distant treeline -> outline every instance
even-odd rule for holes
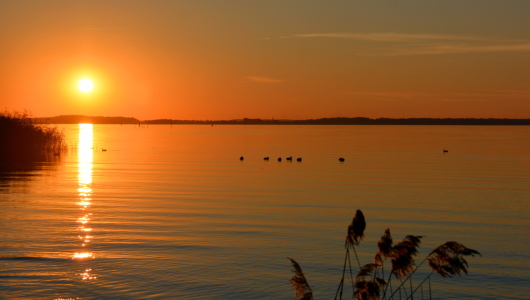
[[[53,117],[45,118],[33,118],[33,122],[41,124],[77,124],[81,123],[100,124],[138,124],[143,122],[135,118],[129,117],[113,117],[95,116],[73,115],[61,115]]]
[[[135,118],[127,117],[96,117],[76,115],[66,115],[48,118],[34,118],[35,122],[49,124],[76,124],[81,123],[104,124],[171,124],[175,125],[184,124],[199,124],[214,125],[212,124],[225,125],[530,125],[530,119],[498,119],[490,118],[486,119],[474,118],[404,118],[400,119],[384,118],[373,119],[361,117],[351,118],[342,117],[336,118],[328,118],[297,120],[254,119],[249,118],[230,120],[183,120],[163,119],[147,120],[141,121]]]
[[[263,119],[249,119],[249,118],[234,120],[208,120],[204,121],[190,120],[172,120],[168,119],[148,120],[142,122],[145,124],[231,124],[235,125],[239,124],[260,125],[530,125],[530,119],[485,119],[463,118],[459,119],[447,118],[442,119],[430,118],[417,118],[397,119],[385,118],[373,119],[360,117],[354,118],[329,118],[298,120],[285,120]]]

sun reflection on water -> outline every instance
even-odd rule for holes
[[[93,124],[79,124],[78,164],[78,200],[76,204],[83,213],[77,219],[78,226],[77,229],[80,233],[78,236],[80,243],[81,251],[77,252],[73,255],[73,259],[85,259],[94,258],[93,253],[89,252],[88,248],[93,239],[92,230],[90,226],[90,222],[92,218],[92,213],[88,212],[92,204],[92,179],[93,157]],[[82,273],[78,273],[82,280],[90,280],[97,278],[91,274],[92,269],[83,269]]]

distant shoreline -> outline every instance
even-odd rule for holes
[[[524,126],[530,125],[530,119],[505,119],[489,118],[485,119],[475,118],[402,118],[398,119],[388,118],[383,118],[373,119],[361,117],[349,118],[342,117],[338,118],[328,118],[297,120],[254,119],[247,118],[232,120],[176,120],[170,119],[140,120],[130,117],[113,117],[93,116],[71,115],[63,115],[47,118],[33,118],[33,121],[38,124],[77,124],[81,123],[104,124],[143,124],[188,125],[491,125]]]

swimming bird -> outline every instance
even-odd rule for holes
[[[278,159],[278,162],[281,162],[282,160],[282,158],[280,156]]]
[[[445,149],[444,148],[443,152],[446,153],[449,151]]]
[[[340,163],[341,162],[344,162],[345,160],[345,159],[341,157],[342,158],[339,158]]]
[[[242,157],[241,155],[240,160],[243,161],[244,159],[243,155]]]
[[[296,159],[298,161],[296,162],[301,162],[302,160],[302,158],[300,157]]]
[[[291,161],[292,161],[292,156],[288,157],[287,156],[286,160]]]
[[[102,151],[108,151],[104,148],[102,148]]]
[[[263,158],[265,161],[269,161],[269,157],[265,157]]]

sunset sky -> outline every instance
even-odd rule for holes
[[[60,0],[0,0],[0,108],[11,110],[29,109],[36,118],[68,114],[135,117],[141,119],[229,119],[248,118],[303,119],[329,117],[417,117],[530,118],[530,0],[414,0],[346,1],[286,0],[181,0]],[[93,90],[85,93],[78,90],[78,83],[83,77],[93,81]]]

